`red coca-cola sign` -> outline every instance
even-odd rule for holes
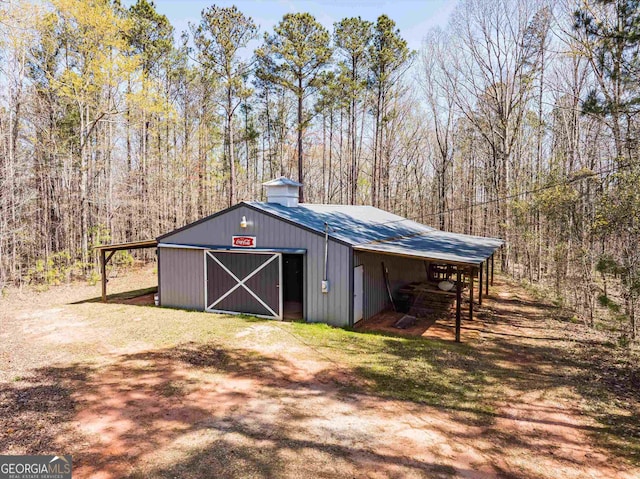
[[[249,248],[256,248],[256,236],[232,236],[232,246],[236,247]]]

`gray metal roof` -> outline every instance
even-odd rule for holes
[[[371,206],[328,205],[322,204],[301,204],[296,207],[287,207],[276,203],[254,202],[248,202],[249,205],[283,218],[305,227],[324,234],[326,222],[330,227],[329,236],[352,245],[391,238],[398,238],[428,232],[434,229],[416,222]]]
[[[353,246],[355,250],[404,256],[445,262],[478,265],[491,256],[503,243],[501,239],[480,237],[435,230],[427,234],[380,242]]]
[[[293,186],[300,187],[303,185],[300,183],[295,181],[288,178],[284,176],[281,176],[277,178],[263,183],[263,186]]]
[[[325,223],[329,225],[329,236],[349,244],[358,250],[464,264],[477,265],[486,259],[503,244],[503,240],[440,231],[422,224],[371,206],[330,205],[316,204],[301,204],[297,207],[286,207],[276,203],[246,202],[251,206],[276,216],[283,218],[319,233],[324,233]]]

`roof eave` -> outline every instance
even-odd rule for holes
[[[467,267],[478,267],[492,255],[490,255],[480,261],[462,261],[450,260],[424,254],[401,253],[399,252],[389,251],[367,248],[363,246],[353,246],[353,250],[367,253],[378,254],[424,260],[425,261],[429,261]],[[492,254],[498,249],[497,247]]]

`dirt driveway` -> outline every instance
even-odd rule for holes
[[[413,477],[638,478],[638,414],[637,365],[620,360],[608,344],[575,323],[553,319],[553,308],[536,303],[522,289],[501,283],[463,332],[464,345],[455,345],[448,339],[411,339],[336,330],[320,326],[274,322],[163,309],[132,304],[78,302],[97,295],[94,286],[60,287],[38,295],[14,293],[0,302],[0,453],[72,453],[76,478],[319,477]],[[153,279],[151,270],[111,281],[113,291],[149,286]]]

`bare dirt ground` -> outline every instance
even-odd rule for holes
[[[285,323],[163,309],[125,300],[105,304],[83,301],[98,296],[98,288],[84,285],[58,287],[42,293],[12,291],[0,303],[0,454],[72,453],[75,478],[323,477],[610,478],[639,478],[638,365],[581,325],[555,318],[556,310],[533,300],[525,290],[500,280],[471,323],[464,323],[462,346],[451,342],[453,331],[445,320],[435,328],[438,338],[410,339],[294,323]],[[154,286],[151,269],[111,280],[110,291],[123,291]]]

